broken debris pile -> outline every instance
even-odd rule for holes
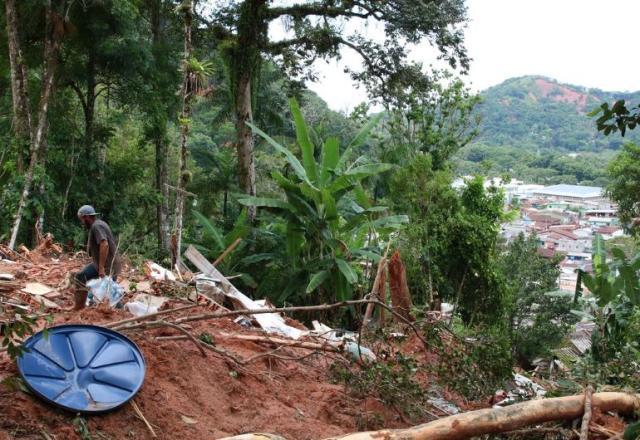
[[[145,355],[148,367],[145,385],[135,399],[113,414],[83,419],[53,409],[21,391],[15,365],[5,354],[0,356],[0,439],[15,438],[16,432],[25,438],[80,438],[88,433],[97,438],[218,438],[259,431],[274,431],[288,439],[306,440],[326,438],[360,430],[386,428],[394,430],[432,419],[406,420],[396,409],[387,407],[374,397],[356,397],[346,394],[343,386],[330,383],[328,373],[330,365],[355,359],[362,363],[375,361],[375,356],[357,344],[357,335],[332,329],[316,321],[311,331],[293,320],[284,318],[266,302],[252,300],[240,292],[192,248],[187,254],[202,274],[175,273],[172,281],[168,272],[157,271],[161,278],[126,270],[121,284],[126,291],[124,297],[125,309],[114,309],[102,304],[79,311],[64,310],[73,304],[68,289],[68,273],[79,269],[86,261],[86,255],[41,256],[36,252],[6,255],[11,261],[0,260],[0,294],[6,308],[23,307],[31,313],[51,312],[55,323],[93,323],[122,332],[135,341]],[[451,400],[448,394],[446,400],[434,395],[430,400],[439,417],[453,413],[464,427],[477,416],[471,413],[454,414],[470,408],[464,400]],[[594,395],[594,406],[615,409],[627,401],[619,396]],[[583,396],[566,400],[568,418],[580,417]],[[422,346],[419,335],[402,337],[404,346]],[[556,414],[547,410],[548,405],[543,398],[530,403],[544,414]],[[506,414],[524,414],[517,405],[498,409]],[[383,431],[358,434],[357,438],[381,438]],[[516,386],[537,392],[516,376]],[[411,428],[392,432],[417,434],[422,431]],[[590,430],[601,429],[597,417]],[[46,298],[51,304],[42,303],[36,298]],[[136,311],[132,304],[137,304],[144,309]],[[529,422],[515,421],[522,427]],[[487,424],[483,429],[494,430]]]
[[[363,348],[354,351],[355,335],[333,330],[319,323],[311,330],[275,312],[267,302],[252,300],[241,293],[221,274],[204,265],[211,289],[196,289],[196,275],[182,273],[172,282],[166,274],[161,281],[125,269],[121,283],[125,290],[123,310],[102,304],[79,311],[68,310],[73,304],[68,282],[68,274],[81,268],[88,258],[83,254],[40,257],[32,252],[28,259],[22,254],[11,255],[12,260],[0,262],[0,273],[4,274],[3,300],[10,301],[34,314],[50,313],[55,324],[90,323],[114,329],[133,339],[143,352],[147,362],[147,378],[142,389],[132,402],[113,414],[78,421],[74,415],[56,410],[21,391],[15,364],[4,354],[0,354],[0,439],[13,438],[13,433],[20,432],[26,436],[49,438],[80,438],[76,431],[79,423],[98,438],[107,433],[110,438],[217,438],[257,430],[277,429],[288,438],[313,439],[343,434],[357,430],[363,417],[377,420],[378,426],[401,427],[407,424],[393,409],[386,408],[374,398],[357,399],[345,395],[343,386],[330,383],[328,376],[329,367],[335,362],[349,362],[349,352],[356,352],[358,357],[375,359]],[[143,313],[130,314],[131,305],[137,303],[145,306]],[[222,293],[229,309],[214,298]],[[52,304],[41,305],[36,298],[47,298]],[[260,312],[250,316],[248,310]]]

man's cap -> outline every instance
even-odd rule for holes
[[[79,209],[77,213],[78,217],[83,216],[94,216],[98,214],[95,210],[93,206],[89,205],[84,205],[79,208]]]

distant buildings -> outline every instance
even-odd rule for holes
[[[575,291],[578,269],[588,272],[592,271],[592,250],[594,237],[597,233],[606,240],[624,235],[617,216],[617,207],[605,196],[602,188],[576,185],[555,185],[551,186],[529,185],[517,180],[505,184],[499,179],[491,179],[484,184],[503,188],[507,204],[513,209],[519,209],[520,215],[516,220],[501,226],[501,235],[507,241],[511,241],[521,233],[526,235],[535,234],[540,245],[538,253],[547,258],[561,256],[560,267],[561,271],[558,281],[558,288],[562,290]]]
[[[611,202],[604,196],[603,188],[599,187],[560,184],[541,188],[534,192],[533,196],[544,198],[552,202],[562,202],[574,206],[578,205],[584,208],[590,207],[597,208],[606,208],[611,206]]]

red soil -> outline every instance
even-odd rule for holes
[[[403,421],[396,411],[385,407],[375,398],[356,399],[350,396],[344,386],[331,383],[329,368],[339,358],[333,354],[319,354],[300,360],[283,360],[264,357],[240,368],[209,350],[205,358],[190,340],[158,341],[154,337],[179,335],[175,330],[167,328],[148,331],[127,331],[127,336],[137,343],[144,355],[147,367],[144,386],[134,399],[160,439],[211,439],[257,431],[277,433],[291,440],[319,439],[364,429],[404,427],[427,420]],[[4,353],[0,353],[0,439],[81,439],[73,424],[76,415],[57,409],[33,396],[17,389],[15,379],[19,377],[15,363]],[[62,257],[60,261],[31,255],[32,262],[22,261],[17,264],[0,263],[0,272],[18,275],[21,283],[38,281],[57,288],[62,295],[53,300],[63,309],[73,304],[71,293],[64,282],[68,272],[79,269],[85,262],[83,258]],[[152,436],[129,402],[110,414],[86,417],[88,427],[93,439],[148,439]],[[213,336],[217,347],[233,352],[236,356],[245,359],[275,348],[251,342],[224,339],[219,332],[261,334],[260,330],[244,328],[228,319],[192,322],[186,327],[195,337],[205,332]],[[55,324],[76,323],[97,324],[117,321],[131,317],[127,312],[100,307],[79,311],[59,310],[54,313]],[[297,357],[310,354],[307,349],[286,348],[277,352],[280,356]],[[207,311],[203,306],[180,313],[198,314]],[[31,301],[29,295],[16,292],[14,296],[24,301]],[[172,300],[166,307],[172,308],[184,304]],[[301,327],[295,320],[287,319],[290,324]],[[124,275],[136,279],[131,272]]]

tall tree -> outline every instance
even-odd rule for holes
[[[221,48],[228,62],[232,80],[231,88],[234,96],[237,140],[238,172],[240,186],[248,195],[255,195],[254,138],[246,123],[253,120],[252,98],[256,96],[253,83],[265,58],[273,59],[294,76],[302,78],[312,77],[307,68],[318,58],[335,58],[340,56],[340,48],[350,48],[362,57],[364,68],[360,71],[350,70],[352,77],[365,84],[373,97],[381,98],[389,103],[400,102],[408,91],[429,89],[431,79],[422,72],[421,66],[407,60],[406,45],[428,41],[452,67],[467,69],[468,61],[463,44],[463,34],[460,26],[465,20],[466,11],[463,0],[431,0],[416,2],[404,0],[379,1],[375,0],[351,1],[338,0],[298,1],[286,5],[266,0],[245,0],[240,2],[233,2],[215,12],[211,22],[222,41]],[[382,42],[367,36],[358,30],[351,33],[344,33],[345,22],[352,22],[357,29],[363,29],[366,22],[377,22],[384,28]],[[270,26],[278,20],[283,21],[288,34],[281,40],[271,40],[269,33]]]
[[[149,67],[146,71],[144,92],[140,96],[140,105],[146,116],[145,121],[145,138],[155,146],[155,189],[159,196],[156,206],[156,219],[158,247],[161,253],[168,253],[170,249],[169,176],[168,160],[169,156],[169,137],[168,132],[169,120],[174,118],[179,100],[175,90],[180,82],[179,71],[179,41],[176,37],[176,20],[172,20],[175,16],[172,10],[172,6],[167,0],[146,0],[145,5],[150,24],[152,51],[152,60]]]
[[[498,261],[498,267],[504,275],[509,298],[507,312],[509,319],[508,326],[513,353],[522,366],[529,367],[531,362],[537,357],[547,355],[562,339],[575,317],[571,312],[571,299],[561,295],[549,295],[548,293],[557,289],[557,279],[559,275],[559,259],[544,258],[538,254],[538,241],[535,235],[525,236],[521,233],[517,238],[506,246]]]
[[[17,164],[19,172],[23,172],[23,160],[24,146],[30,144],[31,128],[31,117],[26,87],[27,76],[18,31],[18,23],[17,10],[15,0],[8,0],[5,2],[6,10],[6,21],[11,77],[11,83],[13,106],[13,119],[12,123],[15,143],[17,150]]]
[[[110,101],[119,100],[128,105],[142,85],[143,74],[148,67],[150,43],[144,38],[143,32],[148,28],[140,26],[139,21],[142,18],[139,3],[131,0],[112,0],[108,2],[92,0],[72,3],[69,14],[74,24],[74,31],[66,43],[62,55],[60,78],[62,84],[71,88],[76,94],[82,110],[84,121],[84,158],[90,167],[102,173],[104,164],[107,140],[112,131],[105,124],[98,121],[96,115],[100,98],[108,95]],[[95,150],[94,143],[100,148]]]
[[[194,89],[192,73],[190,67],[192,60],[192,47],[191,36],[193,17],[193,5],[191,0],[183,0],[179,8],[183,15],[184,23],[184,35],[183,82],[181,91],[182,105],[182,109],[179,122],[180,126],[180,161],[178,182],[176,192],[176,202],[174,224],[174,232],[176,239],[176,247],[175,252],[177,262],[180,257],[185,191],[190,176],[187,167],[187,142],[189,131],[189,119],[191,115],[191,107],[190,103]]]
[[[37,114],[36,125],[32,127],[29,164],[26,172],[25,179],[14,221],[9,242],[9,246],[12,250],[15,246],[23,214],[30,192],[36,166],[39,160],[39,154],[43,151],[48,125],[48,114],[49,104],[53,88],[58,55],[63,34],[66,0],[57,0],[54,7],[51,0],[47,0],[45,6],[46,23],[44,41],[43,69],[41,91]],[[6,3],[8,17],[13,17],[7,21],[9,39],[13,41],[15,52],[20,55],[19,32],[15,2],[11,0]],[[29,102],[25,85],[12,87],[12,92],[24,93],[19,99],[21,106]],[[22,79],[26,79],[26,69],[23,63],[16,65],[12,64],[20,59],[10,59],[12,72],[22,70]]]

